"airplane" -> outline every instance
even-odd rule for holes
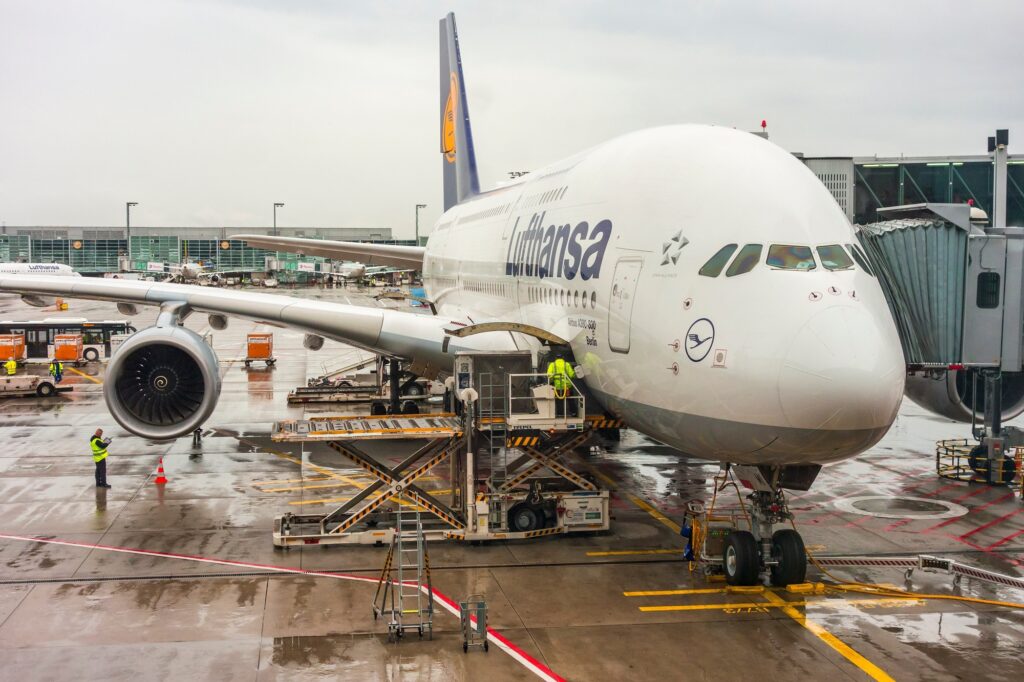
[[[80,273],[75,272],[71,266],[57,263],[24,263],[12,262],[10,263],[0,263],[0,276],[13,275],[40,275],[81,277]],[[41,296],[30,294],[23,294],[21,297],[24,302],[34,307],[47,307],[55,305],[58,297]]]
[[[773,528],[790,519],[783,490],[807,490],[823,465],[856,456],[877,443],[893,424],[904,393],[906,369],[898,333],[879,284],[846,216],[816,176],[791,154],[763,138],[723,126],[671,125],[628,133],[486,191],[480,189],[454,14],[440,21],[441,55],[440,145],[445,209],[424,246],[380,245],[257,235],[235,235],[254,246],[419,270],[437,315],[411,315],[397,310],[175,284],[57,278],[0,277],[0,290],[116,301],[123,314],[148,304],[162,308],[156,326],[140,331],[124,343],[109,363],[104,389],[114,419],[129,432],[159,441],[189,434],[211,414],[220,391],[216,356],[197,334],[179,325],[190,313],[206,313],[216,329],[232,316],[305,331],[310,349],[326,338],[406,361],[410,370],[429,379],[450,372],[456,351],[540,349],[535,329],[562,339],[583,371],[581,382],[601,407],[635,429],[692,457],[728,464],[751,493],[752,532],[736,530],[727,536],[722,561],[729,583],[752,584],[766,570],[775,584],[802,582],[807,556],[797,531]],[[451,336],[449,330],[497,322],[499,331]],[[934,411],[965,402],[952,392],[925,404]]]
[[[211,267],[200,262],[186,261],[179,264],[156,262],[148,262],[146,270],[137,270],[138,273],[161,278],[160,282],[193,283],[207,285],[218,286],[223,278],[242,274],[242,272],[220,271],[214,271]]]

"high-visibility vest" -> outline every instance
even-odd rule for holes
[[[4,364],[8,376],[12,376],[16,374],[17,370],[17,362],[13,359],[11,359]]]
[[[49,371],[50,375],[55,377],[59,374],[63,374],[63,368],[62,363],[58,362],[51,362],[49,366]]]
[[[571,365],[561,358],[559,358],[548,364],[547,373],[550,381],[557,392],[563,392],[567,390],[570,385],[569,379],[575,377],[575,373]]]
[[[97,463],[107,458],[108,454],[106,447],[101,438],[94,436],[90,440],[90,444],[92,451],[93,461]]]

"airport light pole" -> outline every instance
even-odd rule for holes
[[[274,236],[277,236],[277,229],[276,212],[279,207],[284,207],[285,203],[278,203],[276,201],[273,205],[273,232]]]
[[[428,207],[424,204],[415,204],[415,237],[416,245],[419,246],[419,213],[420,209]]]
[[[127,252],[129,263],[131,262],[130,219],[130,211],[133,206],[137,206],[139,202],[126,202],[126,230]]]

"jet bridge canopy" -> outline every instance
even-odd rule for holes
[[[977,210],[966,205],[920,204],[880,209],[880,213],[894,219],[858,226],[859,238],[879,279],[899,331],[907,366],[944,368],[957,365],[1020,372],[1022,364],[1024,301],[1021,290],[1024,267],[1024,228],[981,229]]]

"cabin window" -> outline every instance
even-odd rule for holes
[[[579,299],[579,292],[577,289],[573,294],[573,303],[574,307],[579,307],[580,304]]]
[[[866,254],[858,247],[852,244],[846,244],[846,247],[857,264],[870,275],[875,276],[867,260]]]
[[[747,244],[741,250],[726,272],[726,277],[731,277],[749,272],[757,265],[760,259],[763,247],[761,244]]]
[[[795,245],[771,245],[768,252],[767,265],[776,269],[810,271],[817,267],[810,247]]]
[[[843,270],[852,268],[854,263],[839,244],[832,245],[818,246],[816,249],[820,260],[823,267],[829,270]]]
[[[710,258],[699,271],[699,275],[710,277],[717,277],[721,272],[738,246],[737,244],[729,244],[723,247]]]
[[[596,292],[592,292],[591,295],[591,308],[596,308]]]

